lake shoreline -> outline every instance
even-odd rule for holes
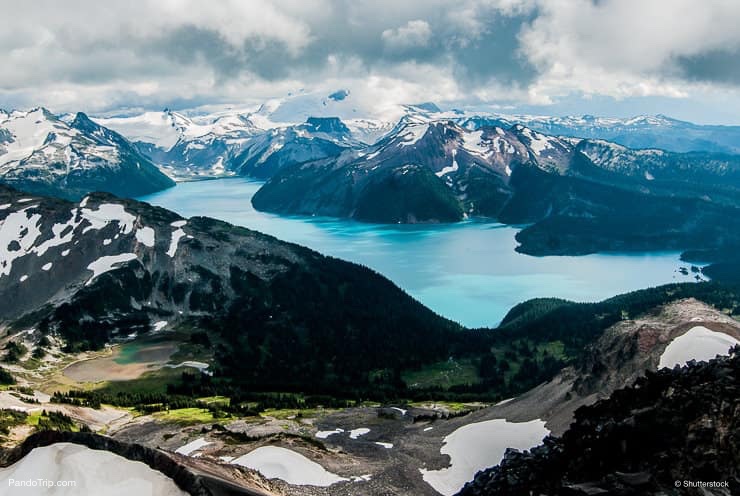
[[[140,198],[146,202],[173,210],[184,216],[206,216],[216,218],[316,250],[321,253],[366,266],[386,276],[416,299],[439,314],[468,327],[495,327],[512,307],[531,298],[554,297],[575,301],[592,302],[638,289],[669,283],[694,281],[695,274],[679,272],[679,268],[689,269],[690,264],[680,260],[681,251],[659,252],[611,252],[581,256],[534,257],[517,252],[516,236],[523,226],[514,227],[477,218],[450,224],[370,224],[357,221],[324,217],[284,216],[256,211],[251,203],[251,198],[263,182],[239,177],[179,183],[173,188]]]

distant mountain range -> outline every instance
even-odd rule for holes
[[[734,154],[740,152],[740,126],[700,125],[671,118],[664,115],[648,116],[639,116],[627,119],[596,117],[592,115],[560,117],[520,115],[500,115],[489,117],[482,116],[465,118],[459,122],[471,130],[486,125],[500,125],[509,126],[519,123],[546,134],[608,140],[632,148],[655,148],[678,152],[703,151]]]
[[[247,175],[260,178],[266,178],[283,166],[337,155],[345,149],[365,147],[363,142],[355,138],[346,124],[336,117],[308,117],[305,122],[263,129],[256,126],[250,114],[236,114],[202,118],[196,122],[176,112],[166,110],[161,113],[147,113],[128,118],[97,119],[99,123],[128,135],[140,151],[162,167],[172,178],[191,179],[238,175]]]
[[[147,112],[139,115],[97,118],[96,122],[117,131],[131,140],[158,165],[165,167],[171,176],[187,178],[239,174],[242,165],[240,155],[248,145],[269,130],[284,135],[294,128],[298,131],[313,119],[338,119],[355,145],[370,145],[385,137],[404,120],[451,121],[468,130],[475,131],[483,127],[499,127],[507,129],[519,124],[547,135],[607,140],[631,148],[648,148],[679,152],[699,151],[732,154],[740,152],[740,126],[721,126],[699,125],[662,116],[640,116],[628,119],[608,118],[590,116],[574,117],[559,117],[499,114],[457,110],[442,111],[434,104],[429,102],[412,105],[401,105],[369,118],[354,108],[350,92],[342,90],[327,96],[304,94],[271,100],[257,107],[234,108],[208,113],[197,113],[190,117],[167,109],[161,112]],[[328,141],[348,143],[347,136],[330,136]],[[298,153],[297,161],[314,155]],[[316,136],[322,140],[328,136]]]
[[[146,194],[172,186],[174,182],[160,171],[152,162],[127,140],[120,135],[91,121],[85,114],[78,113],[68,124],[41,107],[25,112],[0,112],[0,180],[5,183],[30,192],[48,194],[65,198],[78,198],[90,191],[102,190],[125,196],[134,196]]]
[[[269,102],[253,109],[229,109],[189,117],[171,110],[89,120],[83,113],[61,119],[44,110],[0,114],[0,177],[3,182],[30,191],[76,199],[95,189],[132,197],[167,187],[173,183],[153,165],[176,180],[244,175],[268,181],[253,198],[255,208],[281,213],[336,216],[381,223],[454,222],[469,217],[486,217],[510,224],[529,224],[518,236],[521,251],[533,254],[576,254],[607,250],[677,249],[684,250],[725,249],[740,243],[734,224],[740,207],[740,158],[716,150],[735,151],[734,136],[740,141],[740,127],[700,126],[659,116],[628,119],[510,116],[441,110],[431,103],[403,106],[378,118],[359,117],[352,108],[351,93],[344,91],[317,100],[308,94]],[[602,137],[630,143],[673,143],[677,149],[704,147],[704,151],[672,151],[655,148],[630,148]],[[382,120],[400,114],[397,122]]]
[[[408,115],[383,139],[362,150],[350,150],[335,158],[297,164],[277,172],[252,198],[257,209],[289,214],[313,214],[355,218],[364,221],[387,223],[452,222],[468,217],[487,217],[509,224],[532,224],[517,235],[523,251],[534,254],[577,254],[608,250],[688,249],[740,242],[733,232],[740,209],[740,157],[706,152],[678,153],[652,149],[634,150],[606,141],[544,135],[520,124],[511,127],[485,126],[472,131],[448,119],[432,120]]]

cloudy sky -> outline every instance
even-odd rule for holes
[[[391,104],[433,101],[442,107],[472,107],[513,112],[630,116],[642,113],[660,113],[700,122],[740,124],[740,1],[724,0],[367,0],[133,0],[126,2],[0,0],[4,21],[0,36],[0,108],[19,108],[44,105],[57,112],[82,110],[96,114],[121,109],[189,108],[210,104],[255,102],[301,90],[327,94],[341,88],[348,88],[357,106],[370,111]]]

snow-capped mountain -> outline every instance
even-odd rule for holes
[[[138,149],[149,157],[171,176],[177,178],[209,177],[234,174],[230,169],[230,161],[250,139],[264,132],[253,124],[246,115],[238,114],[231,114],[216,116],[209,116],[192,119],[180,113],[166,109],[161,112],[151,112],[129,117],[100,118],[96,121],[129,137],[136,145]]]
[[[518,123],[543,133],[548,134],[607,140],[632,148],[656,148],[676,152],[704,151],[736,154],[740,152],[740,126],[700,125],[675,119],[662,115],[650,116],[646,115],[629,118],[619,118],[597,117],[591,115],[558,117],[546,116],[491,114],[465,115],[455,120],[470,130],[491,125],[510,126]]]
[[[254,195],[252,202],[256,209],[286,214],[325,215],[385,223],[454,222],[469,216],[483,216],[510,224],[533,224],[516,235],[523,251],[534,254],[585,253],[602,250],[641,249],[676,249],[729,240],[727,220],[740,214],[740,157],[701,152],[676,153],[659,150],[634,150],[606,141],[545,135],[520,124],[511,127],[485,126],[471,131],[448,119],[434,121],[418,115],[408,115],[384,138],[364,150],[349,150],[334,158],[309,162],[279,171]]]
[[[91,191],[106,191],[125,196],[141,195],[169,187],[174,183],[166,176],[122,136],[89,120],[85,114],[78,113],[69,125],[43,108],[37,108],[29,111],[0,112],[0,181],[23,190],[68,198],[78,198]]]
[[[301,123],[312,117],[337,117],[343,121],[351,131],[353,138],[367,144],[372,144],[391,129],[396,122],[406,113],[405,106],[395,105],[379,108],[375,105],[367,106],[367,103],[356,99],[355,95],[348,89],[340,89],[328,95],[318,92],[310,92],[300,91],[282,98],[271,99],[263,104],[250,115],[254,122],[264,129],[279,127]]]
[[[385,222],[455,221],[467,215],[497,216],[511,195],[510,181],[513,171],[522,164],[534,163],[546,170],[557,171],[564,168],[573,155],[578,140],[545,136],[519,125],[511,128],[487,127],[470,131],[449,120],[430,121],[424,116],[407,114],[389,134],[365,150],[347,152],[334,161],[323,161],[285,170],[270,181],[253,198],[255,207],[283,212],[350,216],[362,220]],[[326,201],[331,197],[338,201]]]
[[[126,136],[146,155],[173,178],[190,178],[247,175],[266,178],[284,166],[334,156],[345,148],[360,150],[368,145],[374,145],[393,135],[400,127],[412,122],[453,122],[468,131],[477,131],[483,128],[514,129],[514,125],[521,124],[531,131],[547,135],[606,140],[631,148],[647,148],[683,152],[694,150],[730,153],[740,152],[740,127],[696,125],[662,116],[643,116],[627,119],[588,116],[576,117],[560,117],[500,114],[465,110],[441,110],[435,103],[428,102],[411,105],[396,105],[382,110],[363,108],[349,90],[341,89],[327,95],[314,92],[299,92],[251,106],[197,109],[186,114],[165,109],[161,112],[148,112],[135,116],[97,118],[97,122]],[[310,123],[316,119],[343,126],[341,132],[324,133],[324,129],[314,129]]]
[[[179,178],[217,177],[240,174],[267,178],[276,168],[305,161],[332,156],[349,147],[362,148],[367,140],[373,140],[389,131],[393,126],[389,123],[366,119],[352,119],[346,123],[337,116],[309,115],[296,122],[279,122],[287,114],[270,112],[281,108],[281,102],[272,101],[266,103],[253,112],[244,113],[240,110],[223,111],[191,118],[174,111],[153,112],[127,117],[97,118],[97,122],[128,136],[136,145],[140,151],[149,157],[172,177]],[[296,119],[309,112],[292,111],[290,119]]]
[[[257,136],[243,147],[240,153],[235,156],[230,165],[232,170],[241,175],[265,179],[269,178],[283,168],[311,161],[335,157],[346,151],[363,149],[365,145],[353,138],[350,129],[337,117],[309,117],[305,123],[272,129]]]

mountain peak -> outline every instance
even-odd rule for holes
[[[412,104],[410,106],[427,112],[436,113],[443,112],[435,103],[431,102],[420,102],[422,103]]]
[[[349,134],[350,130],[339,117],[308,117],[305,124],[315,132],[323,132],[333,134]]]

